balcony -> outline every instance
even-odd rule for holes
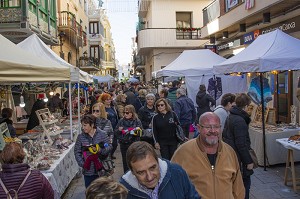
[[[88,37],[89,37],[89,41],[93,43],[97,43],[101,42],[102,38],[103,37],[99,34],[95,33],[91,34],[89,34]]]
[[[100,21],[101,17],[101,9],[97,9],[93,10],[89,10],[88,14],[89,20],[90,21]]]
[[[214,1],[202,10],[203,12],[203,24],[204,26],[211,22],[212,21],[220,16],[220,0],[216,0]]]
[[[90,57],[85,57],[83,56],[79,58],[79,68],[84,71],[89,72],[95,71],[99,71],[101,67],[100,68],[100,63],[98,58]]]
[[[181,30],[173,28],[174,29],[145,29],[138,32],[138,51],[145,48],[183,48],[196,47],[200,46],[206,42],[208,41],[206,40],[202,40],[200,39],[201,35],[201,30],[197,29],[198,30],[195,29]]]
[[[141,17],[145,18],[146,17],[150,6],[151,0],[139,0],[138,3],[138,16]]]
[[[58,24],[58,30],[60,31],[64,31],[67,37],[70,38],[70,42],[77,48],[82,47],[84,43],[83,38],[83,30],[81,24],[76,21],[76,16],[72,13],[68,11],[63,11],[59,13]]]

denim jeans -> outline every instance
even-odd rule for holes
[[[96,179],[100,176],[96,175],[94,175],[90,176],[84,175],[84,180],[86,189],[95,179]]]

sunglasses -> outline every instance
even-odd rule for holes
[[[95,112],[99,113],[101,111],[99,110],[93,110],[93,112]]]
[[[157,104],[157,107],[161,107],[165,106],[165,104]]]
[[[124,112],[124,114],[130,114],[132,112]]]

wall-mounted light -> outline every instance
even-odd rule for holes
[[[246,25],[244,22],[243,24],[239,24],[239,32],[246,32]]]
[[[270,16],[270,12],[266,12],[268,13],[263,13],[263,22],[264,24],[272,22],[271,21]]]
[[[20,98],[20,105],[19,103],[20,107],[25,107],[25,104],[23,95],[21,95]]]
[[[228,38],[228,31],[224,31],[223,33],[223,37],[221,38],[225,39]]]
[[[50,90],[49,95],[53,96],[55,94],[53,93],[55,92],[51,91]]]

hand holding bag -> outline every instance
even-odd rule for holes
[[[183,130],[181,126],[177,124],[179,123],[178,122],[177,118],[175,118],[173,113],[172,111],[172,116],[173,116],[176,127],[176,135],[177,141],[181,144],[189,140],[187,139],[189,138],[186,138]]]

